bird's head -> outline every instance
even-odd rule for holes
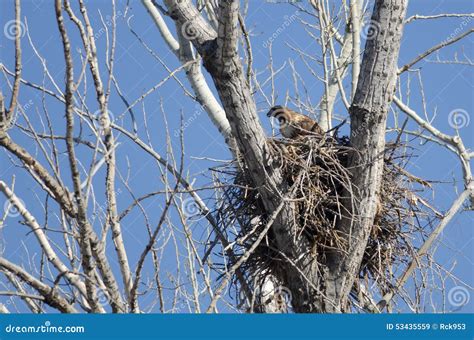
[[[280,129],[285,127],[289,125],[292,119],[291,112],[292,111],[280,105],[275,105],[277,106],[274,106],[268,111],[267,116],[272,118],[272,122],[275,121],[278,123]]]
[[[267,117],[275,117],[285,109],[280,105],[276,105],[271,108],[270,109],[267,114]]]

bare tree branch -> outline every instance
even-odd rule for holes
[[[421,54],[412,61],[406,64],[398,70],[398,74],[400,74],[406,71],[411,68],[411,67],[431,54],[440,49],[447,46],[452,44],[462,39],[470,34],[474,32],[474,28],[473,28],[451,39],[444,41]]]
[[[453,203],[438,225],[419,249],[415,257],[408,266],[401,277],[398,279],[396,284],[393,288],[393,290],[383,296],[382,300],[377,303],[377,308],[382,311],[390,302],[396,292],[402,288],[419,264],[419,262],[423,256],[427,255],[428,251],[435,241],[455,215],[461,208],[466,199],[473,194],[474,189],[468,189],[463,192]]]

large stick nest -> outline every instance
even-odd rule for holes
[[[313,246],[304,256],[311,256],[319,263],[324,263],[328,250],[346,250],[347,246],[336,230],[336,225],[341,216],[358,219],[343,208],[342,200],[351,199],[351,175],[347,166],[349,157],[354,153],[347,138],[312,136],[290,140],[269,138],[267,142],[271,148],[289,188],[296,186],[292,201],[296,212],[295,222],[297,237],[306,237]],[[381,295],[387,292],[394,280],[393,270],[395,265],[409,262],[416,250],[413,244],[417,238],[415,233],[423,234],[423,230],[429,224],[433,216],[420,202],[418,191],[422,190],[430,184],[413,176],[403,168],[407,161],[406,148],[396,143],[387,145],[380,197],[376,215],[355,286],[364,281],[366,286],[374,283]],[[219,170],[219,180],[228,184],[222,192],[215,215],[220,228],[232,243],[236,261],[249,249],[263,230],[268,217],[260,195],[245,171],[234,171],[227,168]],[[278,252],[276,243],[270,229],[265,238],[240,268],[246,279],[248,286],[256,291],[262,285],[266,275],[271,274],[280,278],[288,265]]]

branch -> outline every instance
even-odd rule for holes
[[[361,12],[361,6],[358,0],[351,0],[350,5],[352,36],[353,43],[352,54],[352,88],[351,99],[353,99],[355,94],[356,89],[360,71],[360,34],[361,22],[360,18]]]
[[[7,279],[15,288],[16,289],[16,293],[24,294],[27,292],[26,291],[23,286],[22,281],[19,281],[16,276],[11,273],[7,271],[4,271],[4,274]],[[21,297],[21,298],[25,303],[32,313],[41,313],[43,312],[43,308],[37,302],[32,300],[27,297]]]
[[[54,177],[50,175],[48,171],[26,150],[16,143],[6,134],[2,135],[0,133],[0,145],[20,159],[24,165],[35,173],[42,182],[47,189],[48,189],[52,196],[70,216],[74,217],[76,213],[75,206],[73,205],[70,192],[59,182]]]
[[[250,248],[242,255],[239,259],[226,273],[226,274],[218,288],[214,291],[214,296],[206,312],[208,313],[212,312],[215,308],[218,300],[222,291],[226,286],[228,282],[237,269],[239,269],[247,260],[259,245],[267,234],[270,228],[273,224],[284,206],[288,201],[287,199],[283,199],[279,206],[277,208],[272,214],[268,220],[264,228]],[[299,183],[298,179],[295,183]]]
[[[428,20],[442,18],[450,18],[454,17],[457,18],[470,17],[474,17],[474,13],[460,14],[448,13],[444,13],[446,14],[441,14],[428,16],[418,15],[414,15],[405,20],[405,24],[407,24],[415,20],[420,20],[420,19],[424,20]]]
[[[87,300],[93,312],[99,312],[101,308],[98,302],[93,279],[94,277],[94,268],[92,262],[92,254],[90,241],[91,227],[87,220],[87,213],[82,194],[80,176],[77,164],[73,137],[74,131],[73,91],[74,93],[73,65],[70,42],[66,30],[62,13],[62,7],[61,0],[55,0],[55,6],[56,18],[63,45],[64,58],[66,63],[66,88],[65,92],[66,108],[66,142],[71,173],[78,210],[77,218],[78,220],[80,237],[79,242],[81,249],[82,266],[86,277]]]
[[[406,71],[411,68],[414,64],[418,63],[418,62],[434,52],[442,48],[452,44],[460,40],[465,37],[474,32],[474,28],[473,28],[451,39],[444,41],[421,54],[412,61],[408,63],[402,67],[398,70],[398,74],[400,74]]]
[[[15,0],[15,73],[12,94],[10,102],[9,108],[6,112],[0,111],[0,118],[3,120],[3,116],[5,115],[5,119],[0,126],[0,130],[7,130],[15,113],[15,109],[17,105],[17,101],[19,92],[22,65],[21,60],[21,45],[20,41],[22,33],[22,29],[20,17],[21,17],[20,12],[21,14],[20,0]]]
[[[203,76],[201,66],[197,64],[192,63],[186,66],[186,75],[198,102],[203,106],[214,124],[225,139],[227,144],[232,148],[231,135],[231,131],[230,126],[224,111],[209,87],[206,80]],[[176,21],[176,26],[180,42],[173,37],[160,13],[151,0],[141,0],[150,15],[164,40],[170,49],[178,58],[183,65],[195,59],[192,52],[190,44],[190,38],[193,38],[193,28],[188,25],[184,26]]]
[[[107,97],[105,93],[100,75],[99,64],[97,58],[97,51],[92,27],[88,15],[87,10],[82,0],[79,0],[79,7],[85,22],[85,28],[79,19],[73,13],[68,1],[65,2],[65,7],[71,19],[79,29],[81,38],[86,51],[86,55],[89,67],[94,83],[97,101],[100,109],[100,121],[103,134],[103,139],[107,152],[105,155],[105,159],[107,166],[106,178],[105,182],[107,202],[107,223],[111,226],[112,232],[112,236],[120,267],[126,295],[128,298],[131,287],[131,272],[129,266],[127,254],[124,246],[120,223],[118,219],[117,207],[115,189],[115,171],[116,167],[115,144],[114,137],[111,130],[109,113],[107,107]]]
[[[319,120],[319,124],[324,131],[331,129],[332,125],[333,110],[340,87],[340,82],[344,79],[347,74],[347,66],[351,63],[353,47],[353,33],[347,29],[343,37],[341,37],[334,26],[332,24],[327,28],[330,29],[329,39],[335,38],[342,46],[338,58],[334,62],[334,68],[325,83],[325,92],[323,97],[320,102],[321,112]],[[316,0],[312,0],[311,4],[316,11],[318,12],[320,17],[323,15],[322,5],[317,3]],[[323,57],[325,76],[327,72],[327,63],[326,58]],[[325,55],[326,47],[322,43],[323,53]],[[338,75],[336,69],[340,71]]]
[[[414,258],[408,266],[402,276],[398,279],[396,284],[390,292],[384,295],[381,301],[377,302],[377,308],[381,311],[389,304],[395,293],[401,289],[405,284],[410,276],[420,263],[419,260],[426,255],[429,249],[437,238],[443,231],[448,224],[462,206],[463,202],[474,193],[474,189],[468,189],[463,192],[453,203],[448,211],[440,221],[440,222],[436,228],[425,241],[418,251]]]
[[[155,159],[161,164],[175,177],[176,181],[180,183],[193,199],[199,209],[201,215],[205,217],[212,227],[217,236],[217,238],[222,244],[227,256],[232,260],[235,258],[234,254],[230,248],[229,243],[226,237],[220,229],[211,211],[206,204],[193,187],[181,174],[178,170],[151,147],[145,143],[137,136],[132,134],[125,129],[113,123],[111,124],[112,128],[122,133]],[[247,285],[241,272],[237,270],[237,276],[243,288],[248,291]]]
[[[31,229],[36,237],[41,248],[44,252],[49,260],[59,272],[64,274],[67,279],[75,286],[84,297],[87,296],[85,284],[79,279],[78,274],[73,274],[61,260],[51,246],[49,241],[42,228],[34,217],[26,208],[23,203],[8,186],[4,181],[0,181],[0,190],[5,196],[18,210],[20,214],[25,220],[27,224]]]
[[[77,310],[64,298],[59,295],[56,290],[52,288],[40,281],[20,267],[14,264],[2,257],[0,257],[0,268],[9,272],[10,272],[18,277],[40,293],[44,298],[44,302],[50,306],[59,310],[64,313],[77,313]]]
[[[394,96],[394,103],[421,127],[429,132],[437,138],[454,148],[461,161],[463,171],[464,183],[465,189],[471,189],[474,185],[470,163],[470,161],[473,155],[468,152],[465,147],[462,140],[459,136],[450,136],[441,132],[432,125],[423,119],[413,110],[402,102],[398,97]],[[474,192],[471,195],[471,206],[474,207]],[[452,151],[449,147],[448,149]]]
[[[172,204],[173,199],[177,189],[179,185],[179,181],[176,181],[176,185],[173,191],[171,192],[169,197],[161,214],[158,224],[155,229],[148,242],[141,254],[136,266],[135,275],[132,286],[130,294],[130,303],[132,312],[137,312],[138,310],[137,291],[141,276],[141,272],[143,268],[146,259],[148,255],[152,249],[155,243],[162,226],[165,221],[167,217],[167,213]]]
[[[23,299],[33,299],[41,301],[43,301],[46,299],[42,296],[36,295],[18,292],[8,291],[0,291],[0,296],[9,296],[20,297]]]

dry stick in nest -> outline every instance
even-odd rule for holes
[[[259,245],[266,235],[278,216],[287,201],[291,199],[294,194],[296,190],[298,181],[296,181],[294,186],[290,190],[290,192],[287,196],[289,197],[283,197],[281,202],[277,208],[272,214],[266,224],[264,230],[260,234],[256,240],[248,250],[240,258],[230,269],[226,274],[219,287],[215,291],[214,296],[206,312],[207,313],[211,313],[215,308],[222,291],[226,286],[228,282],[238,268],[246,262],[247,260]],[[302,172],[297,176],[300,177]]]

